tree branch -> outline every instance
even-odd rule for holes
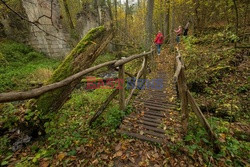
[[[58,37],[50,33],[49,33],[43,29],[39,26],[38,25],[38,24],[42,25],[39,23],[39,19],[35,21],[31,21],[26,18],[17,12],[8,5],[4,0],[0,0],[0,3],[1,1],[3,5],[16,15],[22,20],[23,20],[33,25],[43,32],[47,35],[49,35],[57,39],[67,42],[66,40]]]

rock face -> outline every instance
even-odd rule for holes
[[[107,4],[97,4],[95,7],[94,5],[90,3],[86,3],[83,7],[82,11],[77,15],[77,21],[76,30],[80,37],[81,38],[85,36],[88,32],[90,29],[103,25],[106,27],[110,27],[111,20],[109,11],[107,6],[105,5]]]
[[[28,19],[33,22],[39,21],[38,27],[30,23],[30,31],[29,35],[28,42],[34,48],[43,52],[49,56],[55,58],[63,58],[71,49],[68,42],[67,42],[69,38],[67,34],[63,31],[61,23],[60,14],[60,8],[58,0],[32,0],[26,1],[28,0],[22,0],[24,9]]]
[[[82,2],[82,11],[77,14],[77,19],[75,29],[76,39],[71,39],[69,31],[62,20],[62,13],[61,13],[64,9],[63,4],[60,10],[60,5],[59,0],[21,0],[17,12],[30,21],[35,22],[37,26],[19,18],[17,15],[12,12],[4,12],[0,14],[0,37],[6,38],[25,43],[53,58],[64,58],[70,51],[73,47],[73,43],[78,43],[77,38],[79,40],[83,38],[91,29],[97,27],[101,25],[105,25],[105,27],[110,27],[110,20],[111,20],[108,8],[105,3],[99,3],[102,1],[97,1],[96,5],[93,4],[92,1],[86,2]]]

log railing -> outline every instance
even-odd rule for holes
[[[90,119],[89,123],[90,127],[94,121],[99,117],[108,105],[115,97],[118,93],[119,95],[119,109],[121,110],[125,110],[134,93],[134,92],[137,87],[139,77],[140,78],[143,76],[144,79],[146,79],[147,71],[147,67],[149,64],[148,58],[153,56],[154,55],[154,51],[152,48],[151,51],[142,53],[137,55],[132,56],[122,59],[119,60],[114,63],[114,67],[119,67],[118,77],[119,81],[123,81],[119,84],[121,84],[119,90],[114,90],[113,92],[104,103],[97,111],[91,119]],[[125,72],[125,64],[126,64],[136,59],[140,59],[138,58],[143,58],[142,66],[141,67],[136,76],[135,84],[129,95],[126,100],[125,83],[125,74],[127,74],[127,72]],[[130,75],[127,76],[131,76],[131,73]]]
[[[177,65],[176,66],[176,70],[174,76],[174,82],[178,84],[177,85],[179,96],[181,102],[181,106],[182,120],[184,132],[185,134],[187,133],[188,125],[189,113],[188,108],[188,104],[190,104],[191,108],[194,112],[199,120],[206,130],[209,136],[211,141],[214,142],[216,141],[216,136],[212,130],[208,122],[203,114],[194,98],[188,89],[186,81],[185,72],[184,73],[185,70],[184,63],[181,56],[180,51],[177,46],[177,52],[176,61]],[[219,146],[215,143],[215,147],[217,151],[219,148]]]
[[[125,74],[131,77],[132,75],[127,72],[125,72],[125,64],[126,64],[136,59],[144,58],[143,59],[142,67],[136,76],[136,85],[138,80],[142,75],[145,79],[147,74],[148,58],[153,56],[155,52],[154,51],[156,50],[152,49],[148,52],[144,52],[140,54],[133,55],[119,60],[115,60],[103,63],[79,72],[61,81],[47,85],[27,91],[23,92],[16,92],[0,93],[0,103],[11,102],[15,101],[26,100],[39,97],[45,93],[65,86],[70,84],[74,81],[81,78],[87,74],[91,73],[101,68],[106,67],[112,67],[116,70],[118,66],[118,82],[120,82],[119,88],[114,90],[104,103],[97,111],[93,117],[90,121],[90,125],[98,118],[112,100],[119,94],[119,106],[120,110],[125,110],[125,109],[129,102],[135,90],[135,88],[133,89],[127,99],[125,101]]]

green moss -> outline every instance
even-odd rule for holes
[[[52,83],[60,81],[78,72],[79,72],[80,68],[75,65],[78,65],[74,63],[76,58],[82,53],[84,52],[89,45],[93,44],[93,40],[100,36],[103,32],[104,34],[105,28],[102,26],[100,26],[89,31],[89,32],[78,44],[65,59],[59,66],[55,71],[48,83]],[[58,98],[58,96],[60,96],[64,90],[64,88],[61,88],[56,90],[45,94],[38,99],[37,106],[38,109],[44,113],[42,114],[49,112],[50,108],[53,104]]]
[[[36,74],[37,70],[46,68],[47,69],[53,70],[54,68],[58,66],[59,62],[53,59],[47,58],[44,54],[37,52],[33,49],[25,45],[26,44],[19,43],[12,41],[4,41],[0,42],[0,92],[14,91],[21,90],[31,89],[31,85],[28,84],[33,80],[29,77]]]
[[[49,81],[49,83],[52,83],[60,81],[71,75],[73,73],[75,73],[75,71],[73,67],[72,66],[74,59],[81,53],[85,51],[86,47],[93,43],[92,42],[93,38],[104,32],[105,28],[102,26],[101,26],[90,30],[90,31],[77,45],[65,59],[59,66],[55,71],[52,77]]]

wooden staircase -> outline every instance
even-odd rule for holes
[[[146,89],[139,94],[134,101],[133,106],[137,109],[129,115],[125,117],[120,127],[117,131],[122,134],[123,134],[143,140],[152,142],[162,144],[166,141],[165,138],[165,132],[166,128],[163,122],[163,120],[167,118],[170,112],[176,111],[177,105],[173,102],[168,99],[175,97],[176,93],[175,88],[170,88],[172,89],[171,94],[167,93],[166,88],[170,86],[168,81],[167,74],[163,70],[157,74],[156,78],[163,80],[161,90],[155,89]]]

